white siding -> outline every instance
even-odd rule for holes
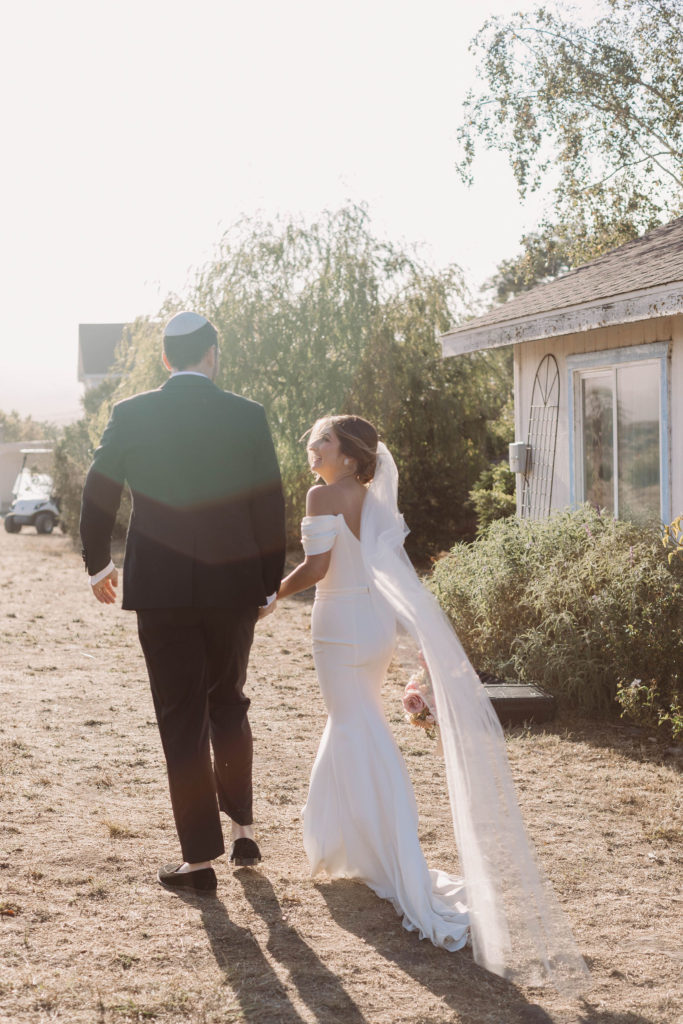
[[[683,316],[672,317],[672,336],[673,344],[671,368],[671,470],[672,492],[672,518],[683,513]]]

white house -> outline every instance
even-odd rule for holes
[[[553,509],[590,501],[623,518],[657,515],[666,523],[683,512],[683,217],[547,283],[540,285],[441,336],[444,357],[508,345],[514,345],[515,440],[526,445],[518,478],[517,507],[519,515],[537,519]]]
[[[116,359],[116,348],[122,338],[126,324],[116,323],[92,323],[90,324],[79,324],[78,365],[78,380],[85,384],[86,391],[98,385],[110,375]]]

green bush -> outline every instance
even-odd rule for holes
[[[482,535],[490,524],[495,521],[515,514],[516,509],[515,486],[515,477],[505,463],[498,463],[482,471],[476,483],[469,493],[469,500],[474,508],[477,519],[477,536]]]
[[[477,669],[545,687],[562,702],[587,712],[599,712],[614,707],[618,693],[628,690],[631,698],[620,701],[624,713],[655,724],[667,720],[676,735],[675,719],[681,696],[681,674],[683,670],[683,558],[668,559],[658,525],[637,525],[616,520],[586,505],[575,511],[563,511],[537,523],[513,518],[496,521],[474,543],[457,545],[433,567],[430,584]],[[648,681],[648,694],[635,693],[642,680]]]
[[[98,386],[87,391],[83,399],[84,417],[64,428],[61,436],[55,447],[53,472],[55,493],[60,504],[60,517],[62,529],[78,543],[81,496],[85,477],[101,435],[108,420],[112,396],[117,384],[117,377],[104,379]],[[129,493],[125,489],[113,533],[114,539],[122,539],[125,535],[131,508]]]
[[[55,447],[54,458],[54,488],[60,509],[61,528],[75,540],[78,535],[78,527],[81,496],[85,475],[92,456],[92,449],[84,420],[80,420],[64,428],[63,436]]]

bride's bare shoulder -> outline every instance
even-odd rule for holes
[[[322,484],[311,487],[307,493],[306,504],[306,514],[312,516],[330,514],[338,514],[340,510],[336,507],[337,503],[334,489],[334,485],[326,485]]]

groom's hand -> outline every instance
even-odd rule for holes
[[[115,567],[109,574],[97,583],[92,586],[92,591],[95,598],[101,603],[110,604],[116,602],[116,588],[118,584],[118,572]]]

